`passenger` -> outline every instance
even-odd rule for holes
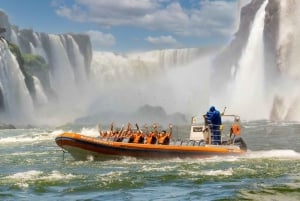
[[[114,127],[113,129],[114,125],[114,122],[112,122],[110,126],[110,130],[107,130],[105,135],[104,136],[108,139],[106,140],[110,140],[112,137],[112,141],[114,137]]]
[[[132,133],[132,131],[130,121],[127,126],[127,128],[125,132],[126,132],[126,137],[131,137]]]
[[[218,145],[216,144],[221,144],[221,133],[220,128],[222,123],[220,111],[216,110],[214,106],[211,106],[209,110],[206,114],[205,117],[208,124],[211,130],[212,134],[212,144]]]
[[[122,125],[121,129],[117,131],[116,130],[116,135],[114,141],[118,142],[122,142],[124,138],[124,130],[123,132],[124,128],[124,125]]]
[[[240,122],[239,124],[240,120],[239,116],[235,116],[234,122],[231,127],[230,132],[230,140],[233,144],[235,139],[235,138],[240,135],[241,131]]]
[[[169,145],[170,141],[170,137],[169,136],[166,132],[167,131],[162,131],[160,135],[158,140],[158,144],[167,145]]]
[[[114,122],[112,122],[110,126],[110,130],[112,134],[114,131]]]
[[[157,142],[158,133],[157,128],[157,124],[153,124],[153,131],[147,134],[147,138],[146,143],[149,144],[156,144]],[[148,128],[147,129],[148,131]]]
[[[164,130],[162,131],[161,132],[158,136],[158,144],[164,144],[164,141],[167,136],[166,135],[166,131]]]
[[[136,122],[136,126],[137,130],[135,134],[133,136],[134,140],[133,138],[133,143],[144,143],[144,137],[143,133],[139,128],[138,124]]]

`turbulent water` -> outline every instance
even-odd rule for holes
[[[76,125],[69,126],[58,129],[32,129],[0,130],[0,155],[1,159],[0,168],[0,200],[115,200],[231,200],[300,200],[300,123],[277,123],[262,121],[243,122],[243,123],[243,137],[247,143],[249,150],[247,154],[239,157],[214,157],[206,159],[189,159],[147,160],[125,157],[119,160],[99,161],[75,161],[68,153],[64,154],[56,145],[54,141],[55,137],[63,131],[79,131],[87,135],[96,136],[97,132],[96,127],[83,127]],[[180,133],[176,133],[179,129],[175,128],[175,137],[187,137],[188,129]]]

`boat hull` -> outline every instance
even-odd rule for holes
[[[80,160],[86,160],[91,157],[95,160],[104,160],[109,158],[113,158],[126,156],[142,158],[147,158],[151,159],[158,158],[204,158],[219,155],[236,155],[241,154],[246,152],[235,145],[216,145],[194,146],[172,145],[144,144],[121,142],[108,141],[103,139],[86,136],[80,134],[72,133],[64,133],[55,138],[58,147],[59,146],[71,154],[75,159]]]

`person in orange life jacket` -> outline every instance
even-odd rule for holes
[[[240,135],[241,131],[240,122],[239,124],[240,119],[239,116],[235,116],[235,118],[234,122],[231,127],[230,134],[230,138],[231,142],[234,142],[235,138]]]

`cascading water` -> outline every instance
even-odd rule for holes
[[[32,42],[30,42],[30,53],[37,55],[39,55],[43,57],[47,62],[48,63],[49,63],[47,55],[44,49],[41,41],[40,38],[39,34],[34,32],[33,34],[34,40],[34,44],[35,44],[34,46]]]
[[[50,123],[56,123],[60,121],[69,121],[83,114],[89,102],[90,97],[90,86],[85,66],[85,59],[81,52],[78,44],[71,35],[56,35],[50,34],[43,37],[46,38],[46,43],[49,46],[42,45],[42,39],[42,35],[35,35],[36,45],[31,47],[32,53],[45,57],[49,64],[49,77],[50,87],[54,92],[55,97],[51,102],[47,101],[44,105],[40,104],[39,106],[45,114],[41,114],[39,115],[43,116],[47,115],[49,117],[47,121],[53,121],[55,121]],[[40,102],[44,102],[45,98],[42,93],[39,93],[37,98]]]
[[[1,38],[1,55],[0,59],[1,63],[0,85],[0,113],[1,117],[0,121],[18,124],[28,123],[33,124],[55,124],[71,120],[83,114],[89,97],[88,93],[90,86],[88,76],[89,68],[91,60],[91,45],[88,36],[69,34],[56,35],[43,33],[37,33],[29,29],[21,30],[9,24],[7,15],[2,11],[0,11],[0,27],[4,27],[6,31],[2,35],[4,39]],[[39,57],[27,55],[28,62],[24,65],[20,66],[5,43],[5,40],[9,41],[19,47],[22,54],[30,54],[42,56]],[[35,118],[27,118],[32,115]],[[19,60],[21,65],[23,60]]]
[[[50,80],[50,86],[60,105],[58,109],[53,101],[48,99],[49,94],[42,81],[38,83],[37,76],[34,80],[37,98],[39,105],[53,106],[45,114],[56,113],[51,116],[60,117],[60,111],[68,116],[68,120],[87,113],[97,112],[96,108],[111,109],[132,111],[141,105],[146,104],[160,105],[166,108],[167,112],[184,111],[190,112],[201,107],[192,106],[191,101],[200,103],[199,98],[193,99],[199,91],[204,100],[217,94],[230,95],[230,98],[219,98],[219,102],[210,102],[220,107],[226,105],[231,110],[240,113],[243,119],[269,118],[272,101],[274,94],[283,95],[282,101],[278,101],[283,104],[278,106],[283,120],[297,120],[300,114],[299,82],[300,72],[298,68],[299,60],[299,19],[300,8],[298,1],[291,0],[285,1],[251,1],[245,0],[243,4],[247,4],[248,9],[240,12],[246,16],[252,16],[249,22],[253,22],[248,35],[248,24],[241,26],[244,30],[238,33],[237,37],[247,35],[238,40],[242,45],[234,47],[236,51],[242,52],[241,57],[228,62],[232,73],[229,88],[224,94],[220,91],[214,92],[209,95],[208,81],[203,81],[203,78],[208,78],[208,62],[194,61],[202,54],[200,49],[189,49],[157,51],[125,55],[119,55],[112,53],[94,53],[91,69],[87,69],[87,58],[91,52],[84,52],[83,43],[71,35],[51,35],[34,33],[29,37],[32,41],[26,45],[17,37],[21,36],[12,30],[11,37],[31,53],[43,56],[49,64]],[[272,11],[275,2],[279,2],[280,8],[278,39],[274,39],[278,49],[276,53],[276,67],[265,65],[265,55],[267,46],[265,39],[271,31],[267,29],[270,13],[265,14],[265,10]],[[268,70],[278,67],[283,77],[268,80],[269,85],[265,85]],[[221,65],[223,69],[221,74],[225,77],[229,77],[225,68]],[[7,97],[2,88],[0,97]],[[184,68],[195,73],[185,74]],[[170,105],[178,105],[173,111]],[[249,15],[249,11],[253,14],[256,10],[256,15]],[[76,114],[68,112],[78,110]],[[278,20],[272,15],[272,19]],[[187,104],[191,108],[185,108]],[[198,73],[199,80],[196,79]],[[7,111],[7,101],[5,101]],[[239,48],[243,48],[243,52]]]
[[[51,65],[53,67],[51,70],[51,84],[56,92],[57,92],[58,96],[64,100],[68,99],[69,98],[75,98],[69,96],[76,94],[75,92],[76,88],[74,87],[75,85],[75,77],[74,72],[68,58],[68,55],[60,37],[61,36],[55,35],[49,35],[51,57],[50,61],[52,62]]]
[[[237,70],[234,65],[232,68],[232,72],[235,78],[231,84],[229,88],[231,96],[230,106],[229,106],[232,110],[242,112],[241,115],[249,119],[267,118],[269,109],[266,105],[265,95],[264,80],[264,42],[263,38],[264,34],[264,28],[265,10],[268,0],[266,0],[259,9],[256,14],[251,29],[247,43],[240,59],[238,63]]]
[[[69,60],[71,65],[73,69],[75,80],[77,88],[81,89],[85,89],[88,82],[87,75],[85,69],[84,58],[80,51],[78,44],[74,41],[73,37],[69,35],[67,35],[63,40],[65,44],[63,45],[67,48],[65,48],[67,51]]]
[[[24,81],[24,77],[19,67],[19,65],[15,57],[9,50],[8,45],[5,40],[0,39],[0,89],[3,97],[4,109],[4,113],[0,113],[0,120],[12,122],[24,123],[28,121],[30,122],[33,118],[35,112],[32,99]]]
[[[38,106],[42,106],[48,103],[49,100],[48,99],[45,93],[42,85],[40,81],[37,77],[33,76],[35,89],[36,93],[37,104]]]

